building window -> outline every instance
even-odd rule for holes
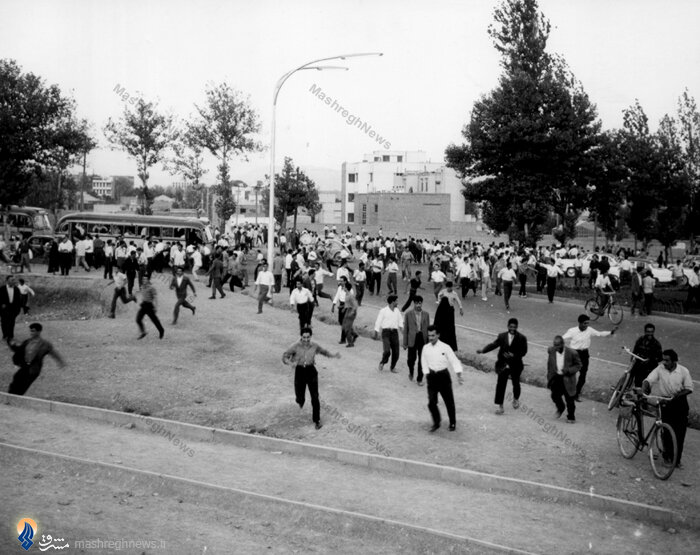
[[[397,162],[399,162],[399,163],[403,162],[403,157],[402,155],[398,155],[397,158]]]
[[[347,219],[348,223],[354,223],[354,213],[348,213],[347,215]]]
[[[374,212],[377,213],[378,211],[378,204],[375,204],[374,207]]]
[[[377,162],[381,161],[381,157],[379,156],[375,156],[374,159],[375,162]]]
[[[382,157],[382,161],[385,162],[389,162],[390,160],[390,156],[388,155],[383,155]]]
[[[373,182],[373,175],[372,171],[369,175],[369,181],[372,182]]]
[[[354,202],[354,193],[348,193],[348,202]]]
[[[356,175],[358,174],[350,173],[352,174],[348,174],[348,180],[351,184],[352,183],[356,182]]]

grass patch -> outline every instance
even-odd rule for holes
[[[50,320],[83,320],[99,318],[103,317],[107,302],[104,282],[99,280],[80,278],[63,278],[56,276],[45,277],[27,276],[27,282],[34,291],[36,295],[29,300],[30,308],[29,317],[45,321]]]

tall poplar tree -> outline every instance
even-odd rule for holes
[[[465,181],[464,194],[468,200],[482,203],[485,223],[497,232],[508,233],[512,239],[534,244],[547,230],[546,225],[552,213],[559,215],[562,221],[575,222],[578,212],[585,206],[588,196],[592,153],[599,141],[600,123],[597,118],[596,109],[561,57],[550,55],[546,50],[551,24],[540,11],[536,0],[506,0],[494,11],[494,21],[488,31],[501,57],[502,74],[497,87],[474,104],[470,120],[461,131],[466,141],[463,145],[450,145],[446,150],[447,164],[459,173]]]

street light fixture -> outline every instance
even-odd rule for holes
[[[276,105],[278,96],[281,88],[288,78],[298,71],[305,70],[316,70],[335,69],[348,70],[349,68],[338,66],[319,66],[313,65],[322,62],[334,60],[345,60],[349,58],[371,56],[382,56],[384,53],[374,52],[368,53],[354,53],[318,59],[308,62],[290,71],[282,76],[277,83],[273,95],[271,138],[270,186],[269,203],[268,236],[268,249],[267,258],[269,267],[272,267],[274,251],[275,222],[274,215],[275,187],[275,147]]]

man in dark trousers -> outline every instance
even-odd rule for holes
[[[156,314],[156,300],[157,294],[156,290],[152,285],[149,278],[145,277],[142,285],[142,289],[141,293],[142,299],[141,305],[136,318],[136,322],[139,328],[140,332],[138,339],[144,338],[147,334],[143,322],[145,315],[149,317],[159,332],[159,337],[161,340],[164,336],[164,329]]]
[[[175,325],[178,319],[180,307],[183,306],[190,309],[194,316],[196,309],[196,307],[187,301],[187,291],[190,287],[194,295],[196,298],[196,291],[192,282],[187,275],[186,277],[181,266],[176,269],[176,274],[172,279],[170,285],[170,289],[174,289],[176,293],[177,301],[174,307],[172,324]]]
[[[574,424],[575,418],[576,375],[581,368],[581,360],[576,350],[565,346],[562,336],[556,335],[553,341],[553,346],[548,348],[547,386],[551,391],[551,397],[556,406],[555,418],[560,418],[566,408],[567,411],[567,422]]]
[[[21,293],[16,284],[14,276],[7,275],[5,286],[0,288],[0,321],[4,339],[9,343],[14,337],[14,330],[16,318],[21,310]]]
[[[463,384],[461,363],[450,346],[439,340],[439,333],[434,325],[429,325],[428,330],[428,343],[424,346],[421,356],[421,362],[427,379],[428,399],[428,407],[434,423],[429,432],[434,432],[440,427],[441,417],[438,407],[438,393],[442,396],[448,414],[450,431],[456,431],[456,415],[450,368],[457,374],[459,385]]]
[[[662,363],[647,376],[643,383],[643,388],[646,394],[651,392],[651,385],[658,384],[659,395],[669,397],[673,399],[665,403],[662,413],[662,420],[671,426],[677,439],[677,452],[676,465],[682,469],[681,461],[688,422],[689,407],[686,395],[693,393],[693,381],[688,369],[678,363],[678,354],[673,350],[669,349],[662,352]],[[665,452],[670,454],[670,449],[665,445]]]
[[[46,355],[49,355],[57,361],[60,366],[64,368],[65,364],[59,353],[53,348],[52,344],[41,337],[42,325],[38,323],[33,323],[29,325],[30,334],[30,338],[18,345],[13,342],[10,345],[14,352],[13,361],[20,369],[14,374],[13,379],[9,387],[8,392],[12,394],[23,395],[40,374],[43,364],[43,360]]]
[[[403,348],[408,350],[408,358],[407,362],[409,370],[409,380],[413,381],[415,363],[418,363],[416,382],[419,386],[423,386],[423,379],[424,375],[422,369],[421,357],[423,348],[427,340],[430,321],[429,314],[423,310],[423,298],[420,296],[414,296],[413,301],[414,308],[404,313],[403,339]]]
[[[133,296],[133,289],[137,274],[139,270],[139,265],[136,251],[132,250],[129,255],[124,262],[122,267],[122,271],[126,274],[127,280],[127,291],[129,296]]]
[[[315,364],[315,357],[317,353],[330,358],[341,358],[338,352],[333,354],[316,343],[311,341],[312,332],[311,328],[306,327],[301,330],[301,339],[284,352],[282,359],[284,364],[295,366],[295,372],[294,383],[296,402],[302,409],[305,402],[305,393],[308,385],[312,406],[312,418],[317,430],[323,426],[320,417],[320,405],[318,391],[318,374]]]
[[[477,350],[478,354],[487,353],[497,348],[499,349],[495,366],[495,370],[498,375],[494,402],[497,406],[496,413],[500,415],[504,413],[503,402],[509,376],[512,382],[513,396],[513,408],[518,410],[521,391],[520,382],[520,376],[523,370],[523,359],[528,350],[526,337],[518,331],[518,321],[515,317],[508,320],[508,331],[498,335],[496,340],[481,349]]]

